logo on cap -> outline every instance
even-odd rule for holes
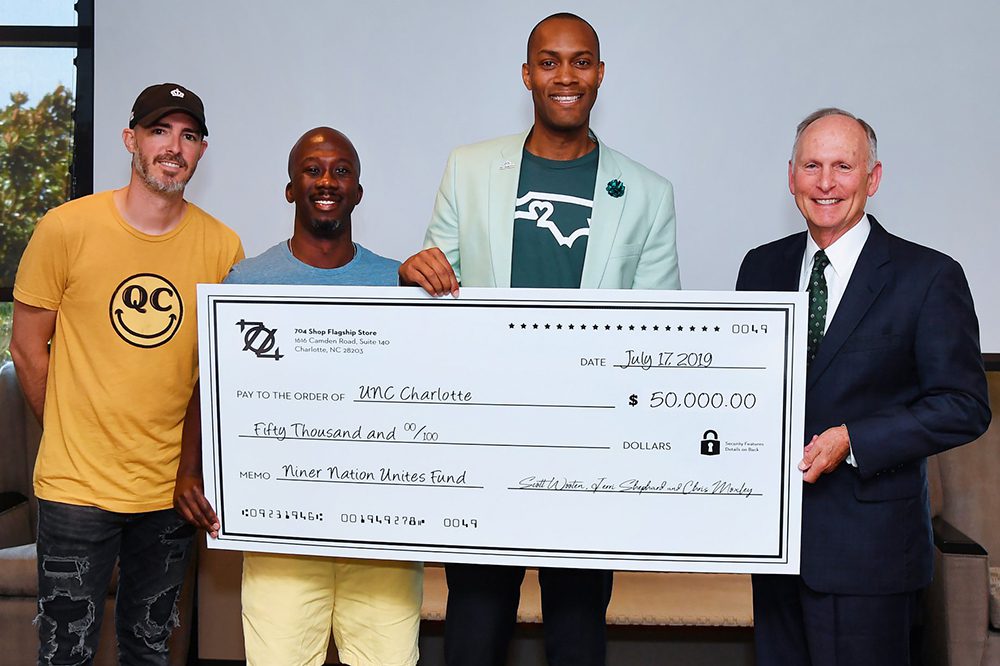
[[[185,96],[183,91],[181,91],[178,87],[170,91],[171,96],[182,98]]]

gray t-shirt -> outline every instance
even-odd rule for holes
[[[290,251],[286,240],[272,247],[256,257],[246,259],[238,263],[223,281],[228,284],[284,284],[362,286],[398,286],[398,273],[400,262],[375,254],[355,242],[356,254],[353,259],[342,267],[330,269],[314,267],[297,260]]]

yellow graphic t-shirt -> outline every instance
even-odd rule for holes
[[[244,253],[237,234],[189,202],[180,224],[168,234],[150,237],[127,224],[115,207],[111,190],[69,202],[48,212],[39,223],[23,255],[16,278],[13,297],[22,303],[58,312],[51,345],[44,413],[44,428],[34,475],[35,494],[42,499],[130,513],[170,508],[179,455],[183,419],[197,375],[196,283],[219,283]]]

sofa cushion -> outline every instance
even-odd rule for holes
[[[929,456],[926,467],[929,491],[931,517],[934,518],[942,514],[944,503],[942,483],[942,474],[939,461],[938,456]]]
[[[0,549],[0,597],[13,596],[37,597],[38,591],[37,579],[36,543]],[[109,591],[109,596],[114,597],[117,591],[118,575],[117,565],[113,571]]]
[[[611,603],[608,610],[608,623],[613,624],[686,626],[750,627],[753,623],[750,576],[741,574],[717,574],[616,572]]]
[[[994,630],[1000,630],[1000,567],[990,567],[990,602],[989,606],[990,612],[990,624]]]
[[[35,543],[0,549],[0,596],[12,596],[37,597],[37,573]]]
[[[26,424],[26,408],[12,362],[0,362],[0,430],[3,434],[3,445],[0,449],[0,489],[7,491],[17,491],[25,495],[30,493],[32,480],[29,456],[34,455],[28,442],[25,428]]]
[[[607,613],[607,623],[614,625],[650,625],[751,627],[753,623],[750,575],[629,572],[615,572],[612,598]],[[438,565],[425,565],[422,617],[426,620],[444,620],[447,597],[444,569]],[[528,569],[522,585],[517,620],[522,623],[538,623],[542,621],[540,593],[536,569]]]
[[[31,527],[30,506],[26,497],[16,492],[0,493],[0,549],[28,544],[34,540]]]

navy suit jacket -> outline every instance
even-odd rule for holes
[[[832,426],[847,425],[857,468],[844,463],[803,490],[801,577],[815,591],[839,594],[896,594],[924,587],[931,581],[933,561],[926,467],[926,457],[970,441],[984,432],[990,421],[987,387],[980,351],[978,325],[969,288],[961,266],[948,256],[890,234],[870,215],[871,231],[841,301],[807,373],[804,443]],[[798,291],[807,234],[802,232],[751,250],[743,260],[737,283],[737,290]]]

